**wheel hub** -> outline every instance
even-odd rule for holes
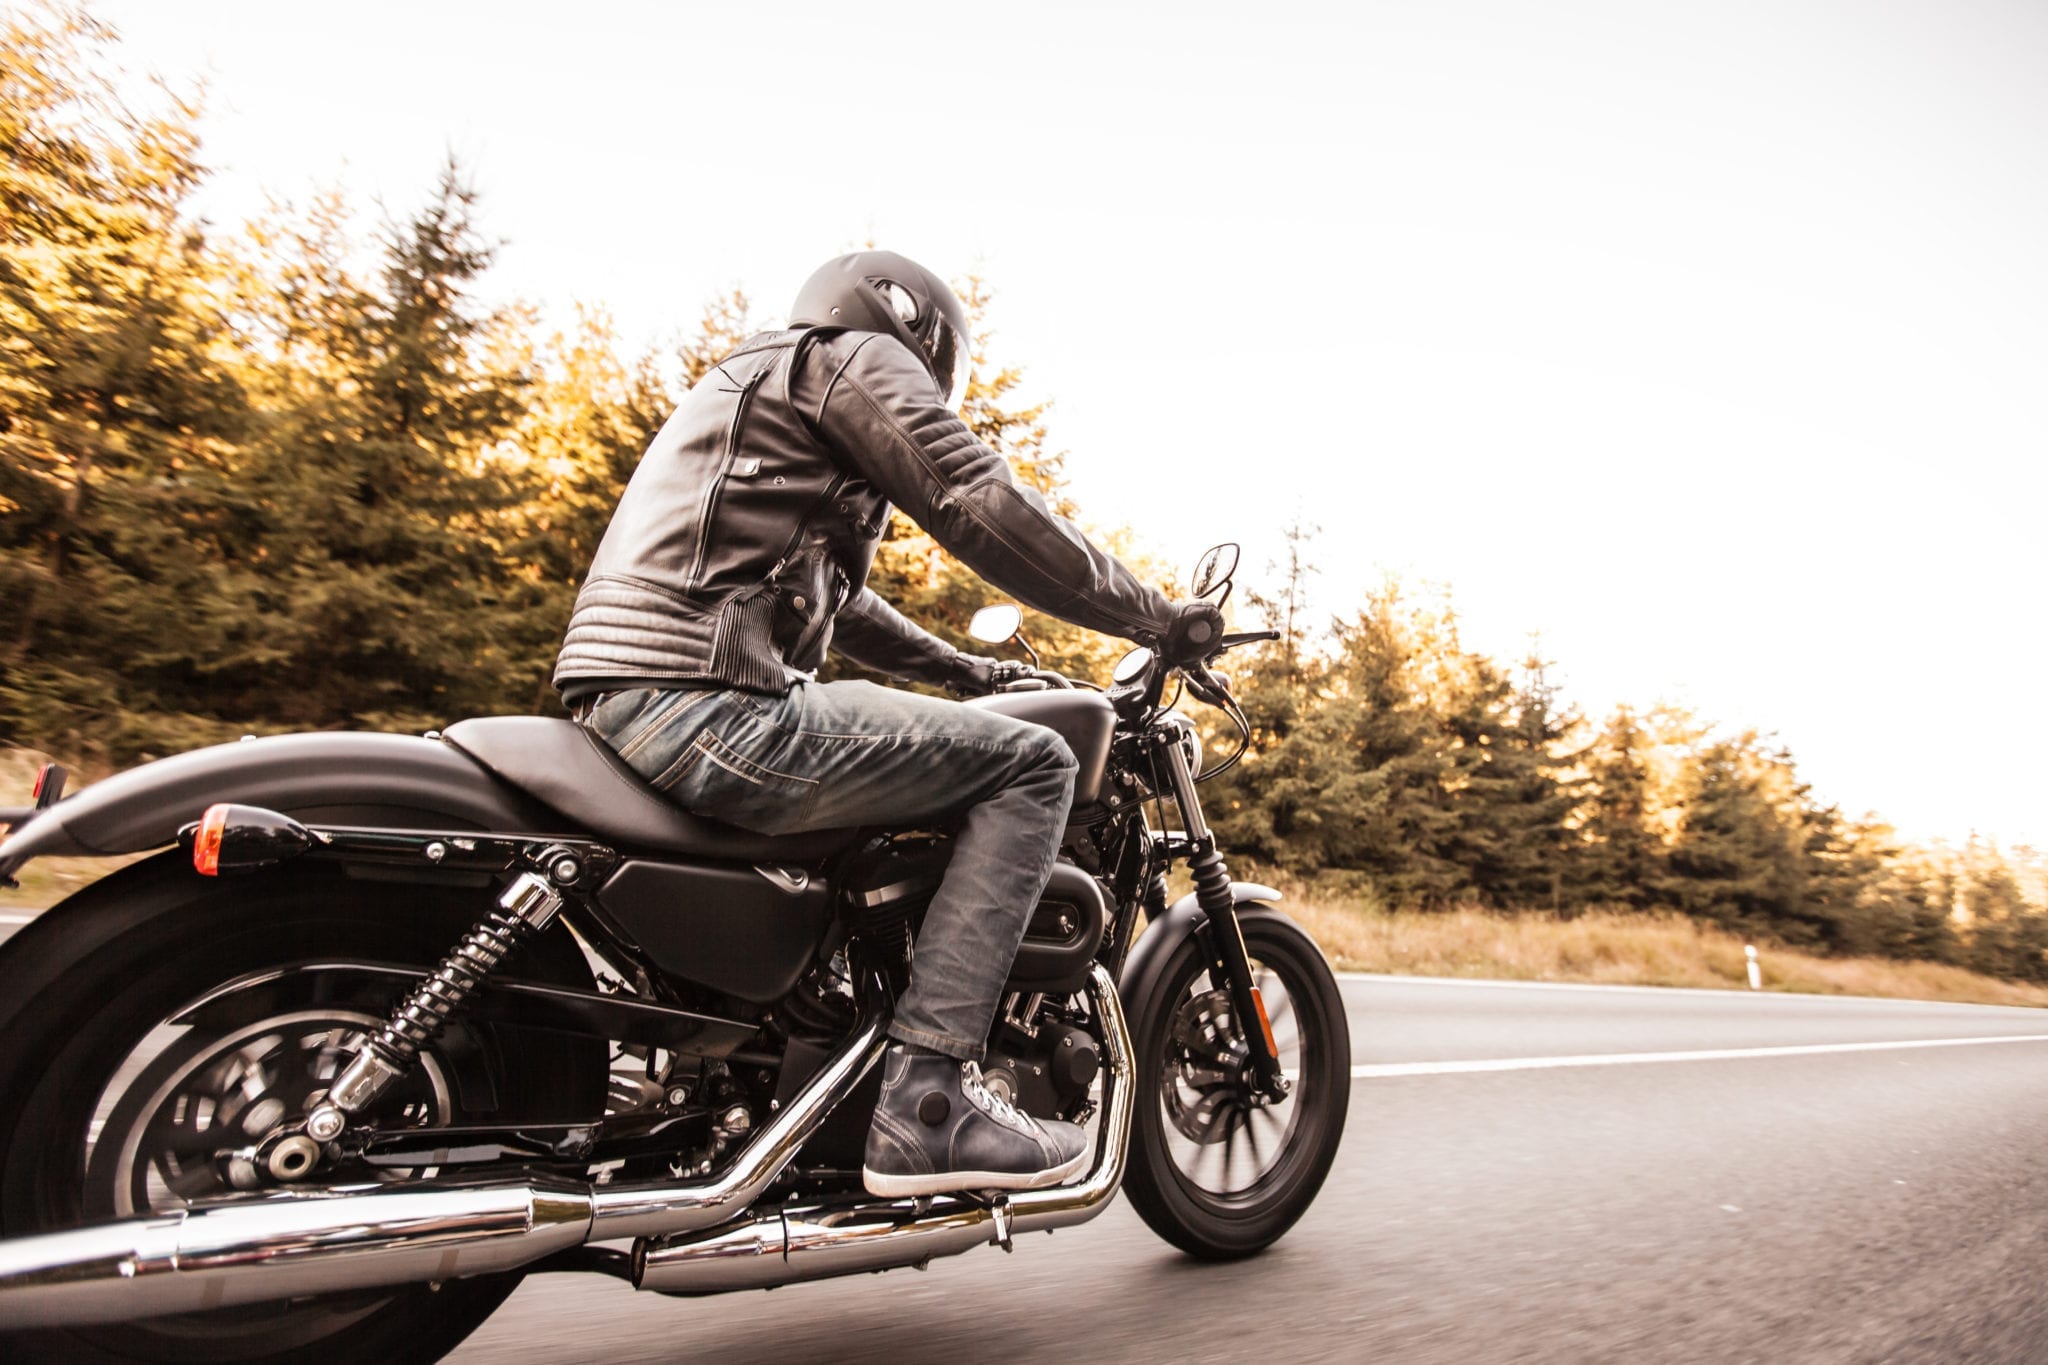
[[[194,1030],[166,1047],[151,1068],[158,1082],[111,1121],[96,1143],[91,1164],[109,1183],[118,1214],[133,1215],[226,1194],[301,1183],[322,1173],[345,1155],[305,1133],[305,1117],[378,1022],[371,1016],[330,1008],[274,1016],[221,1035]],[[449,1112],[450,1091],[434,1059],[424,1055],[405,1089],[388,1097],[392,1121],[402,1126],[432,1122]],[[379,1171],[373,1179],[403,1178],[413,1173]]]
[[[1249,1049],[1236,1026],[1228,991],[1214,990],[1188,997],[1176,1013],[1171,1032],[1176,1061],[1161,1078],[1166,1111],[1177,1129],[1194,1143],[1208,1144],[1226,1141],[1254,1101]]]

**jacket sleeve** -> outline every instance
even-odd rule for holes
[[[819,368],[817,381],[806,384],[806,416],[835,453],[984,580],[1038,610],[1104,633],[1150,643],[1168,628],[1172,604],[1050,508],[1036,491],[1018,485],[1005,459],[975,438],[963,422],[940,402],[930,375],[902,342],[883,334],[843,333],[819,346],[808,363]]]
[[[961,652],[909,620],[869,588],[864,587],[836,614],[831,646],[854,662],[903,681],[945,685],[950,679]]]

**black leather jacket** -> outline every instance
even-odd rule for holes
[[[778,694],[817,666],[830,644],[858,663],[902,679],[939,683],[950,680],[959,652],[910,622],[864,586],[893,502],[984,580],[1035,608],[1089,628],[1148,643],[1166,632],[1171,605],[1014,479],[1006,463],[940,402],[932,375],[902,343],[884,334],[805,327],[751,338],[694,386],[647,450],[621,499],[578,597],[555,672],[555,685],[572,698],[592,686],[701,681]]]

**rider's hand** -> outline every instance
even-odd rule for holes
[[[963,697],[987,696],[997,684],[1002,663],[992,658],[963,653],[957,655],[945,684],[948,691]]]
[[[1204,660],[1216,652],[1225,627],[1223,612],[1213,603],[1199,598],[1178,603],[1167,631],[1159,646],[1161,655],[1169,665],[1180,666]]]

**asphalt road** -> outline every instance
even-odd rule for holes
[[[1088,1227],[1020,1240],[1012,1257],[990,1248],[914,1271],[699,1300],[665,1300],[598,1277],[536,1276],[452,1359],[461,1362],[884,1362],[888,1365],[958,1365],[965,1359],[1155,1362],[1257,1357],[1285,1361],[2048,1361],[2048,1012],[1859,999],[1349,977],[1344,981],[1356,1064],[1346,1145],[1315,1209],[1270,1253],[1237,1266],[1200,1266],[1158,1241],[1121,1202]]]
[[[1346,1146],[1316,1208],[1269,1254],[1238,1266],[1201,1266],[1160,1243],[1121,1202],[1092,1225],[907,1271],[691,1302],[637,1294],[618,1282],[558,1276],[533,1278],[452,1360],[471,1362],[799,1361],[958,1365],[964,1360],[1219,1361],[1243,1356],[1288,1361],[2048,1361],[2048,1153],[2048,1013],[1978,1007],[1707,992],[1545,987],[1354,978],[1344,982],[1358,1063]],[[1847,1045],[1859,1049],[1531,1067],[1532,1059]],[[1862,1044],[2032,1036],[2038,1040],[1870,1050]],[[1456,1070],[1480,1061],[1516,1069]]]

